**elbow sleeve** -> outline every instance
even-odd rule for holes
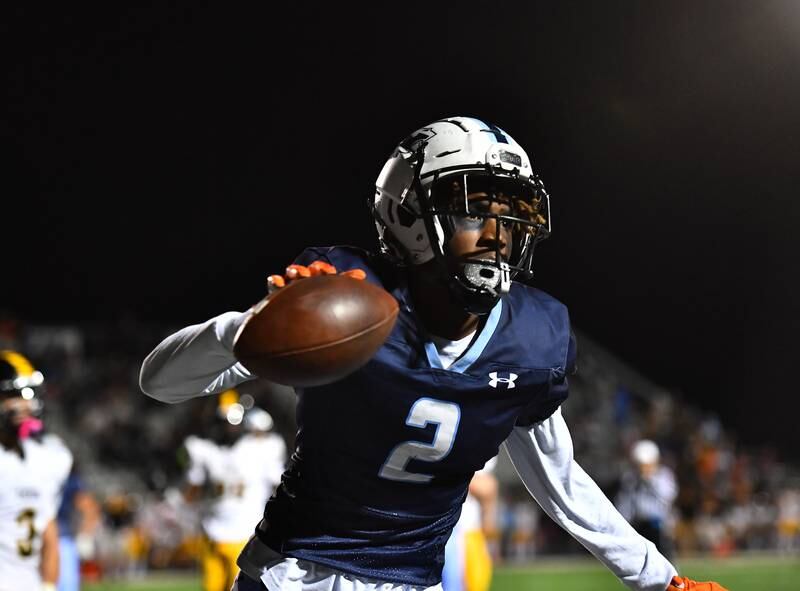
[[[216,317],[202,324],[187,327],[165,338],[143,361],[139,375],[139,386],[145,394],[160,401],[173,403],[199,396],[213,394],[254,377],[237,360],[232,351],[236,336],[250,315],[249,311],[244,313],[229,312]]]

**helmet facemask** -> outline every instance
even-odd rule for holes
[[[551,228],[548,196],[542,183],[533,171],[530,159],[522,147],[501,129],[478,119],[467,117],[452,117],[438,120],[419,129],[400,143],[385,164],[376,181],[376,191],[368,202],[376,224],[381,252],[397,264],[413,267],[434,261],[450,290],[468,312],[480,315],[488,314],[501,296],[509,292],[512,279],[520,277],[527,281],[532,274],[532,255],[536,244],[549,236]],[[451,242],[464,229],[484,232],[493,219],[496,235],[492,242],[484,236],[480,239],[491,247],[481,252],[479,243],[473,257],[465,258],[464,253],[469,251],[468,244]],[[456,256],[450,251],[451,243],[456,245]]]
[[[432,240],[435,257],[445,269],[450,287],[468,312],[479,315],[488,314],[500,298],[510,290],[511,280],[520,274],[530,277],[532,270],[532,256],[535,245],[549,235],[549,198],[540,180],[486,168],[446,172],[436,176],[419,195],[425,206],[430,234],[442,236],[442,240]],[[494,235],[483,251],[479,246],[473,256],[455,258],[447,246],[458,232],[483,232],[488,220],[494,220]]]
[[[16,353],[8,351],[0,351],[0,431],[12,439],[20,440],[41,432],[43,427],[41,419],[43,404],[41,399],[37,394],[44,381],[42,374],[31,367],[27,359]]]

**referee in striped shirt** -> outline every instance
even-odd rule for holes
[[[673,503],[677,495],[677,484],[673,471],[667,466],[660,464],[660,455],[658,447],[652,440],[639,440],[632,447],[630,456],[635,469],[626,472],[622,475],[619,491],[615,500],[615,504],[620,512],[639,533],[656,544],[660,552],[666,556],[671,554],[671,542],[669,528],[669,519],[671,515]]]

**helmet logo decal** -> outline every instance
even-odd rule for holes
[[[436,135],[436,131],[428,127],[418,130],[417,132],[406,138],[400,143],[398,147],[408,151],[412,151],[418,147],[421,142],[428,140]]]
[[[482,121],[489,129],[483,131],[494,134],[495,139],[498,143],[502,143],[507,144],[509,143],[507,138],[502,131],[496,125],[487,123]]]
[[[401,205],[397,205],[397,215],[399,223],[403,226],[408,228],[412,226],[417,219],[417,218],[408,208]]]

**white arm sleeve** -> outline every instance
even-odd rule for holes
[[[673,565],[658,551],[653,543],[640,536],[618,512],[598,486],[574,460],[571,436],[559,408],[549,419],[527,427],[515,427],[504,444],[514,467],[528,490],[545,512],[603,563],[629,588],[638,591],[665,591],[676,571]]]
[[[200,486],[205,482],[207,475],[206,467],[203,461],[203,456],[202,451],[205,443],[194,436],[189,436],[183,444],[189,457],[189,466],[186,471],[186,479],[189,484],[195,486]]]
[[[186,327],[164,339],[145,359],[142,365],[139,378],[140,387],[145,394],[164,402],[177,403],[191,398],[219,393],[240,383],[255,378],[233,355],[233,346],[240,330],[253,311],[244,312],[227,312],[200,324]]]

